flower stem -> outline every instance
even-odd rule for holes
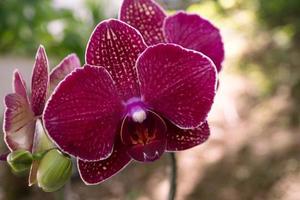
[[[32,154],[33,156],[33,160],[41,160],[47,152],[51,151],[52,150],[57,148],[54,147],[49,149],[48,149],[38,152]]]
[[[173,152],[169,154],[170,156],[171,171],[170,176],[170,186],[168,200],[175,200],[177,187],[177,165],[175,153],[174,154]]]

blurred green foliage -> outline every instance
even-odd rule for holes
[[[290,42],[288,47],[284,48],[274,48],[273,52],[278,52],[272,55],[272,60],[277,61],[280,65],[273,64],[274,68],[279,67],[286,67],[289,72],[287,77],[285,77],[291,88],[291,95],[294,107],[291,111],[291,121],[293,125],[299,125],[300,121],[300,64],[299,66],[300,60],[300,0],[273,0],[271,1],[259,0],[259,7],[258,11],[261,22],[269,27],[273,30],[277,30],[280,29],[286,33],[290,38]],[[278,73],[277,76],[281,76],[283,74]],[[278,55],[279,51],[281,53]]]
[[[280,26],[285,26],[290,25],[295,34],[293,35],[295,40],[300,38],[296,37],[299,36],[300,32],[300,1],[298,0],[275,0],[269,1],[263,0],[259,0],[258,14],[262,22],[272,28],[274,28]]]
[[[82,59],[84,54],[86,44],[94,25],[104,18],[103,14],[101,1],[90,0],[85,2],[86,10],[91,11],[88,19],[83,19],[77,16],[78,12],[74,12],[73,10],[64,8],[55,8],[51,0],[21,0],[0,0],[0,54],[12,53],[18,55],[26,54],[31,55],[35,52],[39,44],[42,43],[46,48],[48,53],[52,56],[61,58],[67,54],[73,52],[77,53]]]

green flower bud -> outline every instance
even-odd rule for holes
[[[45,192],[53,192],[63,187],[70,177],[72,172],[72,163],[71,158],[63,154],[59,151],[56,149],[52,149],[44,155],[40,162],[37,173],[37,180],[38,186],[42,188]]]
[[[17,175],[24,175],[29,171],[33,160],[32,155],[29,151],[23,150],[17,150],[10,153],[7,158],[7,161],[11,168],[13,172]]]

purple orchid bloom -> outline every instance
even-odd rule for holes
[[[211,60],[215,63],[218,73],[222,68],[221,64],[224,59],[224,49],[222,39],[219,30],[207,20],[195,14],[188,14],[185,12],[181,11],[169,16],[166,13],[157,3],[152,0],[124,0],[121,9],[119,16],[119,19],[139,30],[148,45],[152,45],[165,42],[178,44],[186,48],[195,50],[201,52],[211,58]]]
[[[60,84],[48,101],[43,117],[46,130],[49,136],[61,150],[77,158],[80,175],[86,184],[97,184],[114,175],[122,169],[132,160],[143,162],[150,162],[158,159],[166,151],[175,151],[187,149],[203,143],[209,137],[209,129],[206,119],[212,105],[216,90],[217,72],[213,61],[203,54],[199,52],[187,49],[175,44],[160,44],[149,47],[145,44],[141,34],[134,28],[119,20],[111,19],[102,22],[96,27],[90,38],[86,51],[86,63],[84,67],[76,70],[64,80]]]
[[[5,100],[6,110],[5,110],[3,127],[4,133],[4,139],[8,148],[12,151],[22,149],[32,151],[34,147],[34,141],[40,129],[39,119],[41,118],[47,97],[64,77],[76,68],[80,66],[80,62],[76,55],[72,54],[68,56],[49,74],[48,60],[43,46],[40,46],[37,52],[34,67],[32,74],[31,91],[31,96],[28,95],[25,83],[20,73],[16,70],[13,77],[13,93],[6,95]]]

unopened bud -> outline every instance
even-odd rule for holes
[[[37,180],[38,186],[42,188],[45,192],[53,192],[63,187],[70,177],[72,172],[72,163],[71,158],[63,154],[59,151],[57,149],[53,149],[46,153],[40,162],[37,173]]]
[[[31,166],[33,160],[32,155],[29,151],[23,150],[18,150],[11,152],[7,157],[7,161],[10,166],[11,167],[13,172],[18,175],[23,175],[30,171],[29,170]]]

